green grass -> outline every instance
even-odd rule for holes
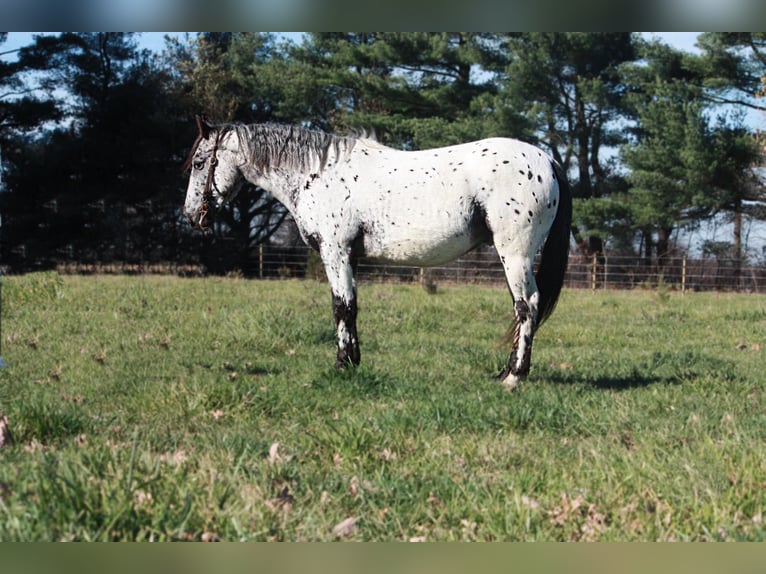
[[[11,367],[0,372],[0,414],[6,414],[14,442],[0,449],[0,540],[528,540],[763,540],[766,496],[766,360],[766,297],[753,295],[565,291],[557,310],[536,337],[532,373],[519,393],[508,393],[491,377],[506,361],[498,346],[512,313],[508,294],[500,287],[440,286],[434,296],[415,286],[363,284],[360,288],[361,368],[334,372],[334,332],[328,285],[309,281],[258,282],[234,278],[182,279],[171,277],[60,277],[52,273],[3,277],[2,356]],[[352,517],[354,526],[334,531],[335,526]]]

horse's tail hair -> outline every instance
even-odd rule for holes
[[[556,161],[551,161],[559,187],[559,199],[557,212],[548,235],[545,241],[539,266],[535,276],[540,295],[538,307],[538,315],[537,324],[538,328],[548,318],[555,308],[561,291],[568,262],[572,214],[572,200],[571,193],[564,170]]]

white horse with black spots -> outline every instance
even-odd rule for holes
[[[357,304],[356,266],[360,257],[419,266],[446,264],[482,243],[493,243],[500,257],[514,302],[513,344],[507,365],[498,377],[511,389],[529,372],[534,332],[556,307],[567,265],[571,219],[571,196],[562,168],[540,149],[515,139],[493,138],[447,147],[417,151],[400,151],[366,138],[340,137],[295,126],[226,124],[213,126],[197,116],[199,134],[183,168],[192,169],[183,210],[192,226],[208,232],[214,210],[233,198],[245,180],[268,191],[290,211],[305,242],[320,253],[332,291],[338,343],[336,368],[361,362],[356,324]],[[542,255],[536,274],[533,268],[534,256],[542,246]]]

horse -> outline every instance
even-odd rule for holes
[[[481,244],[495,244],[513,301],[512,345],[506,366],[497,376],[508,389],[515,389],[529,371],[534,333],[553,311],[560,294],[568,261],[572,200],[564,169],[541,149],[513,138],[491,138],[445,147],[415,151],[396,150],[367,137],[340,136],[296,126],[276,124],[210,124],[204,117],[196,116],[198,135],[182,169],[190,172],[183,212],[191,226],[209,234],[214,212],[236,195],[245,180],[267,191],[289,210],[304,241],[321,255],[330,285],[337,337],[336,369],[359,364],[361,356],[357,329],[357,263],[362,258],[425,267],[446,264]],[[535,274],[534,258],[542,247],[541,259]]]

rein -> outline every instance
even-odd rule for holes
[[[216,136],[210,159],[206,181],[201,204],[199,214],[199,227],[205,234],[211,229],[203,224],[207,219],[208,213],[210,209],[210,205],[213,199],[214,175],[215,168],[218,164],[217,153],[221,138],[220,131]]]

